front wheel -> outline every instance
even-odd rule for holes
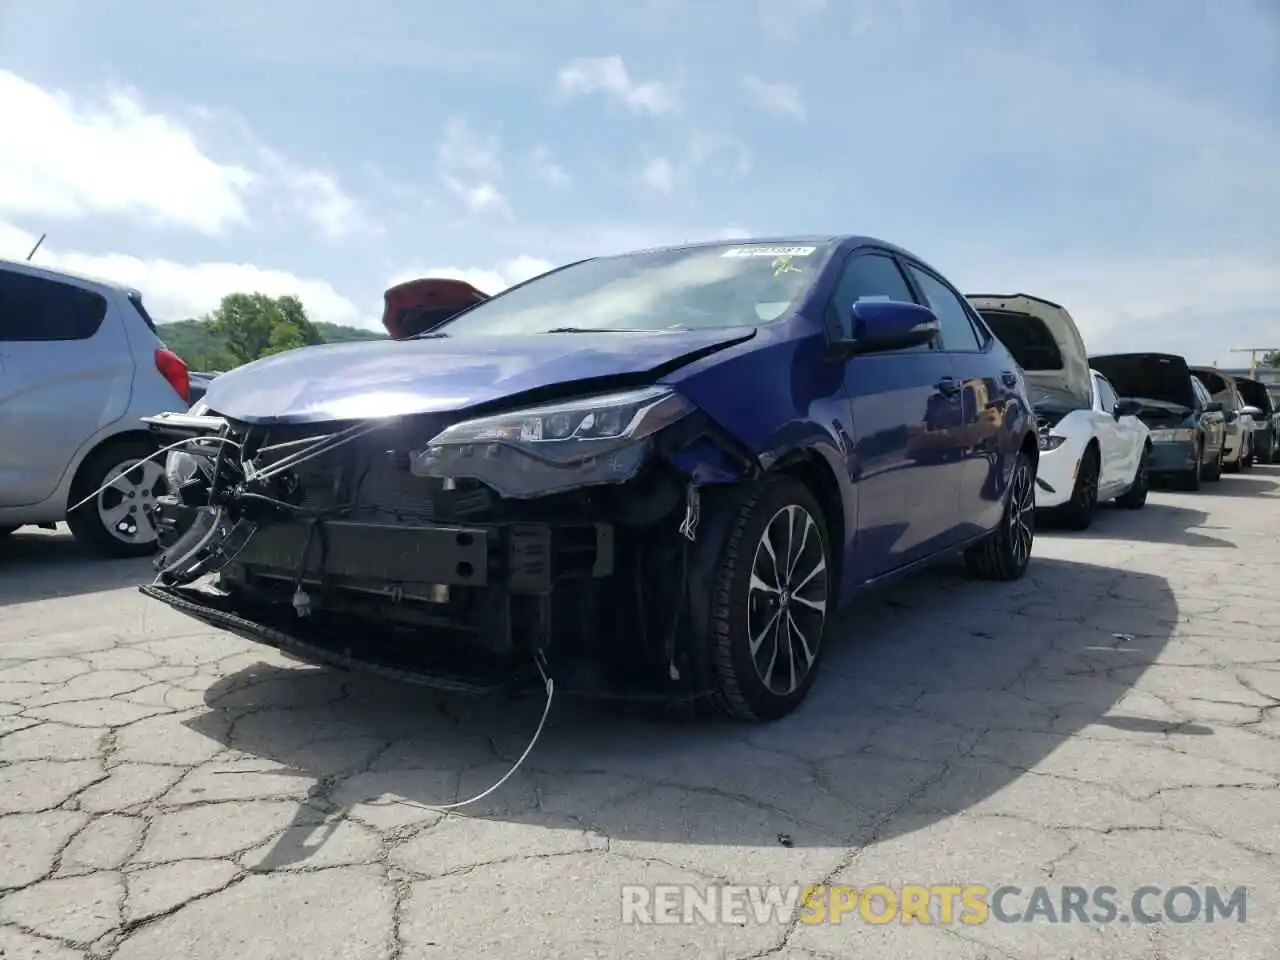
[[[711,659],[722,711],[741,719],[761,721],[778,720],[795,710],[807,695],[819,665],[835,593],[830,536],[821,508],[807,487],[794,478],[781,476],[763,481],[742,503],[725,542],[716,572],[710,624]]]
[[[1116,502],[1118,506],[1124,509],[1143,509],[1148,498],[1149,488],[1149,448],[1143,448],[1132,485],[1125,493],[1117,498]]]
[[[1098,497],[1098,489],[1101,463],[1097,450],[1091,447],[1087,449],[1081,461],[1071,498],[1060,510],[1062,521],[1069,530],[1084,531],[1090,527],[1093,520]]]
[[[94,552],[106,557],[138,557],[155,553],[158,543],[158,533],[154,520],[156,498],[167,492],[163,466],[155,460],[148,460],[155,452],[155,446],[142,439],[126,439],[106,444],[86,458],[72,486],[67,523],[75,539]]]
[[[1240,459],[1240,468],[1244,471],[1248,471],[1252,469],[1256,461],[1256,457],[1254,444],[1251,436],[1246,442],[1246,445]]]
[[[1217,455],[1212,465],[1205,465],[1201,467],[1201,478],[1205,481],[1212,482],[1216,482],[1221,480],[1224,467],[1224,449],[1220,447]]]
[[[1001,522],[995,531],[966,551],[964,557],[966,568],[973,578],[992,581],[1010,581],[1019,579],[1024,575],[1029,564],[1035,533],[1035,468],[1026,452],[1018,451]]]

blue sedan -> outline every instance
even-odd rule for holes
[[[556,269],[473,305],[428,333],[402,340],[315,346],[269,357],[218,376],[189,415],[157,418],[152,427],[180,444],[165,467],[177,487],[161,511],[191,511],[195,519],[160,556],[158,582],[141,589],[185,613],[310,661],[365,669],[451,690],[485,690],[546,679],[582,693],[668,697],[710,705],[739,718],[770,721],[795,710],[813,683],[838,610],[863,590],[958,554],[977,579],[1014,580],[1025,574],[1032,552],[1038,438],[1023,376],[1012,357],[942,273],[901,247],[860,236],[804,236],[680,246],[586,260]],[[217,575],[216,591],[195,584],[210,572]]]

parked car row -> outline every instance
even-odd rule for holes
[[[794,711],[815,681],[836,613],[861,593],[955,556],[976,580],[1016,581],[1032,563],[1037,510],[1052,510],[1082,529],[1101,500],[1141,509],[1153,471],[1205,470],[1253,452],[1253,409],[1212,391],[1180,358],[1150,354],[1092,358],[1065,308],[1028,294],[965,296],[938,270],[905,248],[863,236],[805,236],[685,245],[589,259],[558,268],[495,295],[432,281],[388,291],[387,340],[318,345],[267,357],[209,379],[189,410],[190,374],[170,361],[135,293],[19,266],[14,275],[39,348],[81,343],[79,381],[99,383],[97,395],[74,395],[99,425],[104,397],[132,382],[148,403],[112,409],[111,426],[65,433],[66,464],[46,456],[45,474],[71,473],[44,513],[0,513],[0,523],[43,521],[144,465],[169,489],[158,497],[130,488],[161,545],[156,581],[139,589],[187,615],[313,663],[355,667],[453,691],[483,691],[544,682],[551,675],[576,693],[672,698],[767,722]],[[9,409],[0,395],[0,425],[52,424],[67,389],[42,359]],[[96,316],[57,341],[40,333],[53,306],[33,306],[60,282],[67,298],[96,305]],[[127,345],[118,383],[99,371],[109,332]],[[26,479],[22,455],[9,455],[0,484]],[[162,467],[141,460],[146,452],[174,445]],[[173,396],[147,394],[154,371]],[[117,516],[96,506],[100,524]]]

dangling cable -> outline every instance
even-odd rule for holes
[[[442,805],[432,805],[406,800],[400,802],[413,807],[435,811],[448,811],[468,806],[486,798],[503,786],[519,769],[532,752],[542,733],[552,705],[554,692],[554,684],[544,668],[541,654],[534,659],[545,686],[545,703],[540,720],[525,750],[504,775],[496,782],[481,793],[464,800]]]

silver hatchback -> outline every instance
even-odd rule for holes
[[[65,519],[75,538],[97,553],[112,556],[141,556],[157,549],[154,499],[166,491],[163,463],[144,460],[158,449],[140,417],[188,408],[189,380],[186,364],[164,346],[137,290],[22,263],[0,260],[0,538],[27,524],[50,527]]]

